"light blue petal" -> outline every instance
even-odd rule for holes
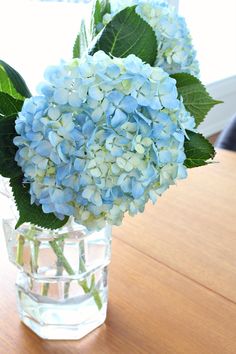
[[[183,179],[187,178],[188,174],[187,172],[187,168],[185,166],[181,165],[180,164],[178,170],[178,174],[177,178],[182,179]]]
[[[56,204],[55,207],[56,212],[61,214],[63,215],[72,216],[74,213],[74,209],[71,205],[67,204]]]
[[[77,158],[76,157],[74,164],[74,168],[76,171],[81,172],[84,170],[85,166],[85,160]]]
[[[57,88],[59,89],[55,89],[53,97],[54,97],[55,104],[56,103],[63,105],[68,103],[68,92],[67,90],[62,88]]]
[[[49,157],[52,150],[52,145],[46,140],[42,140],[38,145],[36,149],[36,152],[42,156],[47,157]]]
[[[43,212],[47,214],[48,213],[55,212],[55,208],[54,204],[50,203],[52,204],[42,204],[42,208]]]
[[[125,111],[125,112],[130,113],[134,112],[137,108],[138,107],[138,103],[137,103],[136,99],[131,96],[126,96],[121,102],[119,106],[119,107]]]
[[[89,120],[83,125],[82,132],[83,134],[87,136],[91,136],[93,134],[95,127],[95,125],[93,121]]]
[[[60,166],[57,168],[56,175],[56,179],[58,184],[60,184],[65,178],[66,177],[70,174],[71,170],[70,172],[70,167],[67,165],[62,165],[64,166]]]
[[[107,97],[109,101],[113,103],[117,106],[119,105],[124,96],[121,92],[116,91],[112,91]]]
[[[110,77],[115,79],[116,78],[120,75],[120,70],[119,66],[112,64],[113,65],[109,65],[106,71],[106,72]]]
[[[165,150],[161,150],[159,153],[159,162],[163,164],[171,163],[172,161],[172,156],[170,152],[171,151]]]
[[[48,135],[49,140],[52,146],[54,147],[58,145],[62,140],[62,138],[57,134],[55,133],[57,132],[51,131],[50,131]]]
[[[132,194],[135,199],[137,199],[141,197],[144,193],[144,188],[141,183],[138,182],[134,180],[132,182]]]
[[[113,128],[115,128],[120,125],[121,125],[127,120],[127,116],[124,112],[119,109],[118,108],[115,112],[115,113],[111,120],[111,124]]]
[[[69,101],[70,106],[75,107],[80,107],[83,101],[82,100],[79,96],[77,92],[71,92],[73,93],[69,94],[68,99],[68,103]]]
[[[61,113],[59,108],[57,107],[50,107],[48,110],[48,115],[51,119],[56,120],[60,117]]]
[[[93,86],[89,88],[89,96],[93,99],[99,101],[101,101],[104,97],[103,93],[102,92],[99,88],[100,87]]]
[[[180,132],[175,132],[173,135],[178,142],[183,143],[185,139],[184,133],[182,131]]]

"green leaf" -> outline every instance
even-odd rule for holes
[[[21,100],[16,99],[8,94],[3,92],[0,92],[0,115],[7,116],[17,115],[17,113],[21,111],[22,107],[22,106],[24,102]]]
[[[155,62],[157,54],[157,42],[155,34],[151,26],[138,15],[135,11],[136,6],[128,7],[118,13],[104,29],[98,39],[94,48],[90,52],[91,55],[100,50],[102,50],[112,56],[124,58],[130,54],[134,54],[140,58],[145,62],[153,65]]]
[[[78,34],[75,41],[73,48],[73,58],[80,58],[80,34]]]
[[[0,119],[0,174],[4,177],[10,178],[22,175],[22,170],[17,164],[15,160],[15,156],[17,148],[13,143],[13,139],[16,135],[15,128],[15,122],[16,116],[9,117],[4,117]]]
[[[204,120],[207,114],[212,108],[214,106],[224,102],[215,100],[211,97],[204,86],[199,79],[189,74],[185,73],[178,73],[170,76],[175,79],[177,83],[177,89],[180,96],[182,96],[184,105],[187,111],[191,113],[195,119],[196,125],[197,126]]]
[[[84,20],[81,21],[80,36],[80,44],[81,54],[82,54],[87,51],[88,45],[88,41],[86,27]]]
[[[95,27],[101,23],[102,23],[103,20],[102,11],[101,5],[99,0],[97,0],[95,3],[93,14],[94,24]]]
[[[110,14],[111,12],[111,7],[110,0],[102,0],[101,3],[102,12],[102,16],[104,16],[106,14]]]
[[[209,159],[213,159],[215,155],[215,151],[214,148],[210,142],[204,137],[199,133],[194,132],[190,131],[186,131],[189,139],[186,138],[184,146],[186,156],[185,165],[188,168],[192,168],[201,166],[206,165],[210,162],[208,162]]]
[[[23,98],[16,90],[8,77],[8,76],[4,69],[0,65],[0,92],[6,93],[17,99],[23,99]]]
[[[2,60],[0,60],[0,91],[7,93],[12,96],[18,99],[31,97],[31,94],[24,80],[20,74],[14,69],[12,67]]]
[[[65,217],[64,220],[59,220],[53,213],[45,214],[42,210],[41,206],[37,206],[36,204],[31,204],[31,199],[29,191],[29,184],[23,183],[23,179],[21,175],[20,177],[10,179],[10,182],[17,207],[20,214],[20,217],[16,225],[16,229],[25,222],[29,222],[40,227],[50,229],[56,229],[60,228],[65,225],[68,220],[68,217]]]
[[[111,13],[111,8],[110,1],[108,0],[97,0],[94,4],[92,12],[91,21],[91,29],[90,27],[92,38],[93,38],[101,31],[104,26],[103,25],[103,18],[105,14],[107,14]]]
[[[83,54],[83,53],[87,52],[88,45],[88,41],[86,28],[84,20],[82,20],[81,23],[80,32],[77,37],[73,48],[73,58],[80,58]]]

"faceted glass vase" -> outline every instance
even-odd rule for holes
[[[24,224],[15,230],[15,219],[3,219],[3,225],[10,261],[18,267],[19,271],[16,283],[16,290],[19,314],[22,322],[39,336],[45,339],[79,339],[104,323],[106,317],[108,297],[107,276],[107,270],[111,255],[111,227],[107,226],[99,232],[89,232],[82,226],[75,223],[71,220],[63,228],[56,230],[46,230],[30,224]]]
[[[29,224],[24,224],[15,230],[15,226],[19,215],[16,209],[14,201],[9,185],[9,180],[0,176],[0,203],[5,206],[1,217],[10,261],[19,268],[16,283],[16,293],[19,313],[21,321],[39,336],[44,339],[67,340],[75,340],[83,337],[104,323],[106,318],[108,297],[108,286],[107,281],[108,271],[111,255],[111,227],[107,226],[99,232],[88,232],[86,228],[70,220],[66,226],[60,229],[51,231]],[[90,14],[91,4],[83,5],[83,16]]]

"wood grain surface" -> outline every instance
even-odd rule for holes
[[[131,218],[127,217],[122,227],[114,229],[112,261],[109,274],[110,298],[107,321],[103,326],[79,341],[45,341],[40,339],[19,321],[16,309],[14,286],[16,271],[7,259],[3,236],[0,240],[0,354],[78,354],[236,354],[236,154],[220,150],[216,159],[219,163],[190,171],[188,180],[179,182],[177,187],[172,187],[158,202],[156,206],[148,205],[144,214]]]
[[[169,189],[159,200],[156,206],[148,205],[144,213],[134,218],[129,218],[120,229],[114,229],[114,236],[134,247],[170,268],[192,279],[235,302],[236,302],[236,154],[228,151],[218,151],[214,164],[201,168],[190,170],[188,179],[180,182],[175,186]]]

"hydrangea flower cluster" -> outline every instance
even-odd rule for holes
[[[193,47],[191,37],[184,18],[178,15],[176,9],[165,1],[161,0],[151,0],[147,1],[143,0],[110,0],[111,6],[111,14],[106,14],[103,19],[104,25],[108,23],[114,15],[128,6],[137,5],[136,11],[154,30],[157,38],[158,52],[155,65],[160,67],[169,73],[185,72],[197,76],[199,75],[199,65],[196,59],[196,52]]]
[[[23,170],[26,182],[30,182],[31,203],[41,204],[45,213],[53,212],[58,218],[63,219],[65,215],[74,216],[76,222],[83,224],[89,229],[101,228],[107,223],[119,225],[126,211],[133,215],[144,210],[145,205],[150,198],[154,203],[158,195],[162,194],[177,179],[186,177],[184,146],[185,129],[194,129],[195,122],[178,98],[175,80],[160,68],[145,64],[133,54],[125,58],[111,58],[101,51],[92,56],[87,56],[82,59],[76,59],[69,63],[63,62],[58,66],[47,68],[45,75],[47,81],[40,86],[40,95],[25,100],[23,108],[16,121],[16,130],[19,136],[15,137],[14,143],[18,148],[16,160]]]

